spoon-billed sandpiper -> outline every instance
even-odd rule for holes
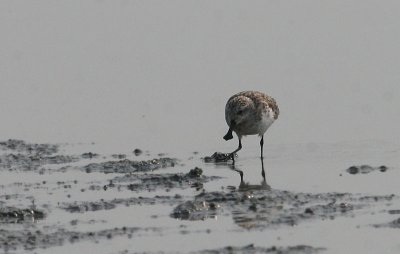
[[[223,137],[225,140],[229,140],[233,138],[232,131],[233,131],[237,134],[239,141],[239,145],[237,149],[231,153],[234,164],[234,156],[242,147],[241,140],[243,136],[250,135],[254,135],[258,134],[261,138],[260,142],[261,150],[261,159],[263,159],[263,155],[264,133],[279,116],[279,109],[275,99],[263,93],[255,91],[246,91],[235,94],[228,99],[225,109],[225,118],[229,128],[227,134]],[[265,174],[263,169],[262,175],[265,179]]]

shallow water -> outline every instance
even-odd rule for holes
[[[316,253],[322,251],[327,253],[371,251],[371,253],[381,251],[395,253],[398,249],[397,224],[390,224],[399,218],[397,211],[400,206],[400,192],[394,191],[399,173],[398,166],[399,146],[391,143],[364,143],[336,144],[269,146],[265,151],[268,156],[264,159],[267,175],[267,184],[261,185],[261,160],[252,155],[252,147],[240,154],[235,167],[244,171],[244,183],[240,183],[239,174],[231,169],[231,163],[204,163],[202,152],[179,158],[175,164],[165,164],[165,168],[151,169],[142,160],[153,158],[152,154],[136,156],[130,151],[126,151],[127,159],[141,162],[130,164],[124,159],[115,159],[112,155],[102,154],[94,160],[80,158],[84,151],[98,152],[95,145],[62,145],[59,154],[69,151],[68,155],[78,161],[56,164],[43,164],[40,168],[18,169],[19,161],[14,161],[12,167],[2,165],[0,186],[3,193],[0,197],[2,224],[1,248],[8,253],[32,252],[49,253],[66,253],[74,250],[107,253],[163,252],[169,253],[201,251],[268,252],[281,251],[285,253]],[[367,163],[373,166],[386,165],[387,171],[375,170],[365,174],[351,174],[347,170],[350,166]],[[27,215],[3,214],[12,207],[16,209],[31,209],[45,213],[44,218],[37,218]],[[119,173],[103,173],[101,169],[110,170],[110,161],[118,162]],[[13,150],[3,147],[2,154],[24,154],[23,150]],[[87,165],[98,165],[96,171],[87,171]],[[135,165],[145,171],[133,169],[128,165]],[[196,167],[202,168],[190,174],[189,170]],[[229,246],[238,247],[237,249],[222,249]],[[28,156],[36,154],[33,149]],[[24,232],[32,232],[28,236]]]
[[[230,252],[305,253],[323,251],[327,253],[396,253],[400,251],[396,210],[400,209],[398,184],[400,143],[397,137],[400,126],[400,90],[398,85],[400,4],[396,1],[386,1],[378,5],[372,1],[328,2],[309,0],[298,2],[288,1],[220,2],[172,1],[73,1],[60,4],[46,1],[37,2],[0,1],[0,56],[0,140],[5,142],[0,153],[0,248],[11,253],[57,253],[84,252],[115,253],[156,252]],[[224,105],[231,95],[244,90],[260,90],[277,99],[281,114],[265,135],[264,162],[267,176],[265,184],[261,186],[261,166],[258,137],[245,137],[235,168],[244,171],[244,185],[229,163],[205,163],[203,158],[217,152],[228,153],[237,147],[237,139],[226,143],[221,137],[228,131],[224,118]],[[160,157],[178,161],[147,172]],[[202,175],[187,175],[195,167],[202,168]],[[133,152],[136,148],[144,151],[138,157]],[[144,165],[141,172],[134,171],[137,165]],[[45,218],[38,218],[36,212],[44,212]],[[25,142],[9,142],[10,137]]]

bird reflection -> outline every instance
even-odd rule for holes
[[[244,174],[242,170],[236,168],[235,164],[231,165],[231,170],[238,172],[240,176],[240,182],[238,190],[240,191],[259,190],[271,190],[271,189],[270,185],[267,184],[265,176],[264,164],[263,157],[261,157],[261,163],[262,173],[263,179],[260,184],[251,184],[244,182]]]
[[[271,190],[270,184],[269,186],[264,178],[260,184],[252,184],[246,183],[243,181],[241,181],[239,186],[238,190],[242,192],[247,191],[258,190],[262,190],[267,191]]]

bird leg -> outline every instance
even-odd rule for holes
[[[264,168],[264,164],[263,157],[261,157],[262,171],[261,173],[264,181],[266,181],[265,172]]]
[[[236,151],[237,153],[240,149],[241,151],[242,145],[241,140],[239,137],[239,145],[237,149],[230,154],[232,158],[233,162],[234,165],[235,162],[234,158]]]
[[[261,157],[262,169],[262,173],[261,173],[263,177],[263,178],[265,182],[265,172],[264,168],[263,155],[263,143],[264,145],[263,134],[260,141],[261,151]]]

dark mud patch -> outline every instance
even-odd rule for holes
[[[107,210],[112,209],[116,207],[115,201],[109,201],[99,200],[101,201],[96,201],[92,202],[88,201],[89,202],[75,202],[71,204],[65,204],[62,208],[67,211],[70,212],[83,212],[92,211]]]
[[[102,210],[108,210],[116,208],[119,205],[127,206],[146,205],[153,205],[157,204],[170,205],[175,205],[182,202],[183,197],[179,195],[173,196],[166,196],[144,197],[140,197],[124,198],[116,199],[105,201],[106,200],[92,201],[80,202],[64,203],[59,207],[71,213],[80,213],[97,211]]]
[[[197,167],[192,169],[187,173],[166,173],[162,174],[144,173],[131,173],[115,177],[109,180],[108,184],[99,184],[97,183],[89,185],[88,190],[93,191],[104,191],[113,190],[122,191],[126,190],[138,192],[144,191],[148,192],[150,191],[163,190],[167,192],[172,189],[179,188],[181,189],[192,188],[199,190],[203,189],[204,183],[221,178],[216,176],[205,176],[200,168]],[[81,190],[85,192],[85,189]]]
[[[50,155],[55,153],[58,152],[58,145],[52,144],[33,144],[27,143],[23,140],[9,139],[10,140],[0,142],[0,149],[3,150],[11,150],[15,152],[26,153],[40,155]]]
[[[89,173],[93,172],[114,173],[125,173],[144,172],[156,170],[161,168],[174,167],[177,162],[177,159],[171,158],[158,158],[160,159],[155,159],[144,161],[134,161],[126,159],[117,161],[110,161],[99,163],[92,163],[84,167],[84,170]]]
[[[383,165],[378,167],[374,167],[367,165],[363,165],[359,166],[352,166],[345,170],[350,174],[367,174],[376,171],[382,172],[386,172],[388,169],[388,167]]]
[[[55,246],[60,246],[69,243],[71,244],[83,241],[89,241],[98,242],[102,240],[109,240],[115,237],[122,237],[124,236],[130,238],[140,235],[144,235],[148,233],[155,233],[160,232],[160,229],[150,227],[145,229],[134,227],[125,227],[117,228],[116,228],[97,231],[83,232],[68,231],[64,229],[58,229],[50,230],[52,229],[38,230],[32,229],[17,231],[12,230],[0,229],[0,249],[2,249],[6,252],[20,249],[31,250],[39,248],[47,248]]]
[[[134,148],[133,154],[134,152],[135,156],[138,156],[142,154],[143,152],[141,149],[137,148],[135,150]]]
[[[104,224],[108,222],[105,220],[96,220],[92,219],[87,221],[74,219],[75,220],[71,220],[69,224],[72,226],[83,225],[83,224],[90,225],[101,223],[102,223]]]
[[[2,182],[0,198],[0,252],[22,252],[29,250],[65,245],[61,251],[65,251],[69,244],[85,241],[92,242],[93,246],[100,241],[107,241],[111,244],[120,244],[109,240],[115,237],[148,237],[153,240],[166,233],[189,234],[188,239],[193,241],[196,237],[198,223],[185,223],[173,220],[189,220],[196,221],[223,216],[229,218],[237,225],[237,230],[244,233],[252,229],[273,229],[296,225],[301,223],[335,219],[340,216],[357,216],[364,213],[376,213],[376,209],[365,209],[376,205],[387,209],[386,204],[392,204],[396,196],[370,196],[345,193],[331,193],[313,194],[274,190],[267,185],[256,185],[242,184],[238,187],[227,186],[211,186],[225,191],[208,192],[206,183],[219,178],[214,176],[206,176],[200,168],[172,173],[178,171],[156,170],[175,166],[178,161],[173,158],[163,158],[151,160],[128,160],[121,154],[109,155],[105,156],[81,150],[75,157],[59,153],[59,145],[31,144],[16,140],[0,142],[0,169],[4,175],[13,177]],[[165,231],[159,228],[136,228],[137,223],[116,228],[107,225],[120,214],[118,208],[128,207],[133,216],[129,223],[136,223],[135,213],[139,212],[154,223],[157,218],[169,213],[172,218]],[[313,253],[319,249],[306,246],[280,247],[263,248],[250,245],[242,247],[228,247],[211,250],[206,250],[197,253]],[[230,155],[217,153],[207,162],[220,163],[225,168],[231,159]],[[376,227],[399,227],[399,219]],[[29,179],[32,175],[28,170],[38,170],[45,175]],[[185,196],[170,194],[172,189],[191,194]],[[84,172],[119,173],[107,175],[99,174],[88,175]],[[73,166],[67,163],[81,160],[86,163]],[[67,214],[72,218],[53,218],[59,214]],[[52,178],[48,176],[53,168],[58,171]],[[96,163],[101,160],[86,161],[86,159],[99,158],[106,162]],[[211,230],[205,228],[203,233],[213,235]],[[102,223],[101,229],[110,228],[98,231],[96,223]],[[29,206],[34,199],[38,206]],[[151,197],[150,191],[157,191],[155,196]],[[64,164],[60,166],[44,166],[51,164]],[[29,207],[37,207],[44,210],[33,209]],[[119,194],[124,194],[124,198],[119,198]],[[399,214],[394,209],[391,214]],[[96,220],[97,215],[104,220]],[[126,193],[115,193],[122,190]]]
[[[269,247],[258,247],[251,244],[246,246],[240,247],[228,246],[223,248],[215,249],[209,249],[198,251],[188,253],[195,254],[253,254],[257,253],[278,254],[315,254],[323,252],[326,248],[317,248],[309,246],[303,245],[292,246],[286,247],[279,247],[275,246]],[[129,254],[134,253],[136,254],[141,252],[137,252],[128,250],[124,250],[117,253],[120,254]],[[160,251],[158,252],[143,252],[148,254],[155,253],[159,254],[170,253],[171,252],[165,252]],[[172,252],[171,253],[178,254],[181,252]]]
[[[127,183],[125,186],[132,191],[153,191],[159,189],[169,190],[173,188],[179,188],[183,189],[188,188],[194,188],[198,190],[202,189],[204,183],[208,182],[213,180],[220,179],[220,177],[212,176],[204,176],[201,168],[195,167],[197,168],[191,169],[188,173],[164,174],[150,174],[146,173],[142,174],[127,174],[121,177],[115,177],[112,181],[115,186],[120,187],[122,183]]]
[[[212,155],[211,156],[207,156],[203,158],[204,162],[209,163],[214,163],[227,162],[231,160],[232,160],[232,155],[230,153],[226,153],[216,152]]]
[[[191,220],[203,220],[209,218],[213,218],[217,215],[217,211],[216,211],[219,207],[220,206],[216,203],[212,202],[198,201],[194,200],[196,201],[187,201],[183,203],[178,205],[173,211],[171,215],[171,217],[176,218],[174,219]]]
[[[87,159],[98,158],[100,155],[96,153],[88,152],[81,154],[81,157],[85,159]]]
[[[45,217],[45,213],[43,211],[31,208],[22,209],[14,207],[0,207],[0,223],[21,223],[29,221],[33,221],[46,218]]]
[[[355,211],[359,211],[366,207],[371,206],[375,202],[383,203],[392,201],[395,197],[394,195],[382,196],[363,196],[346,193],[323,193],[319,194],[297,193],[286,191],[273,190],[267,191],[249,191],[241,192],[233,190],[229,192],[204,192],[194,197],[194,200],[180,204],[171,212],[171,217],[184,220],[201,220],[212,217],[221,213],[227,216],[231,216],[236,224],[242,228],[250,229],[257,228],[261,229],[266,228],[282,226],[292,226],[304,222],[302,221],[333,219],[338,216],[356,216]]]
[[[14,170],[27,171],[33,171],[37,170],[45,165],[52,164],[64,164],[78,161],[78,157],[74,156],[64,155],[55,155],[58,151],[58,145],[50,144],[31,144],[21,140],[9,139],[11,140],[0,142],[0,149],[4,151],[0,156],[0,170],[4,169],[12,171]]]
[[[239,254],[243,253],[249,254],[258,253],[279,254],[311,254],[320,253],[326,249],[324,248],[317,248],[309,246],[304,245],[300,245],[287,247],[279,247],[273,246],[268,248],[262,247],[257,247],[252,244],[242,247],[238,247],[228,246],[220,249],[206,250],[200,251],[194,253],[201,254],[212,254],[216,253],[229,254]]]
[[[121,159],[119,160],[123,159],[126,159],[127,156],[124,154],[112,154],[111,157],[117,159]]]
[[[34,171],[38,170],[42,166],[50,164],[62,164],[74,162],[78,161],[78,158],[74,157],[75,156],[62,155],[46,156],[37,154],[33,155],[19,154],[7,154],[0,156],[0,170],[4,169],[12,171],[14,170],[29,171]]]
[[[11,194],[7,193],[3,195],[0,195],[0,200],[3,199],[6,201],[11,200],[23,199],[27,198],[27,200],[34,200],[34,193],[37,191],[43,191],[49,195],[53,195],[53,193],[57,193],[59,191],[68,191],[72,189],[82,187],[77,180],[72,180],[68,181],[60,181],[50,182],[44,181],[31,183],[23,182],[16,182],[6,185],[0,185],[0,190],[3,190],[12,188],[20,190],[18,194]]]
[[[391,214],[400,214],[400,209],[396,209],[392,210],[388,210],[388,213]]]
[[[398,218],[394,220],[387,223],[377,224],[373,225],[374,227],[379,228],[393,228],[400,229],[400,218]]]

